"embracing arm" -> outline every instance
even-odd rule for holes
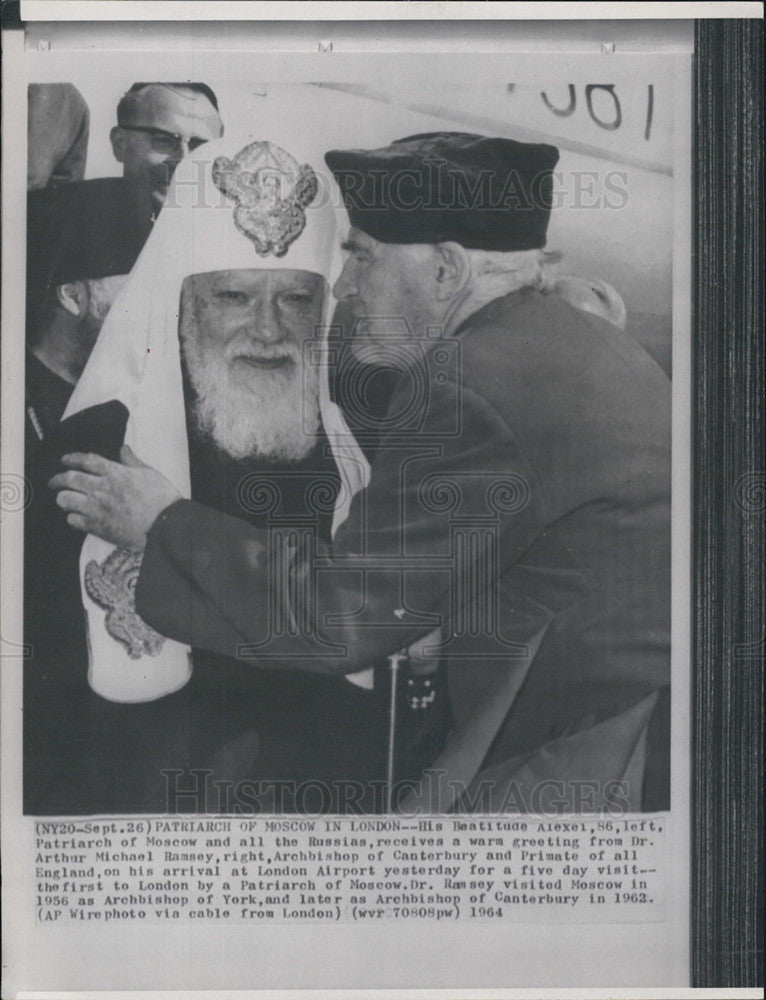
[[[354,499],[350,515],[329,547],[312,540],[292,550],[284,544],[284,533],[258,528],[191,501],[179,501],[166,508],[150,529],[136,592],[136,607],[143,618],[161,633],[196,646],[266,664],[329,673],[352,673],[406,646],[454,617],[456,593],[466,594],[454,581],[476,579],[475,566],[488,565],[487,552],[463,551],[455,544],[454,523],[498,524],[497,533],[478,531],[479,544],[491,549],[498,532],[503,536],[501,560],[506,565],[526,549],[540,525],[542,505],[535,478],[503,420],[479,396],[463,391],[460,430],[440,424],[438,407],[423,433],[384,441],[373,466],[369,488]],[[473,585],[492,588],[504,566],[494,563],[494,578]]]

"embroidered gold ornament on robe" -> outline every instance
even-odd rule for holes
[[[84,575],[85,588],[93,601],[106,610],[105,627],[110,636],[125,647],[131,659],[139,659],[145,654],[157,656],[165,641],[164,637],[147,625],[136,612],[134,594],[142,559],[142,553],[116,548],[100,565],[93,559],[86,565]]]

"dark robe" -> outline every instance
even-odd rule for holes
[[[26,647],[23,690],[24,720],[24,811],[46,813],[65,812],[73,803],[72,788],[84,750],[84,707],[89,691],[86,680],[87,664],[83,613],[77,569],[82,536],[67,527],[64,513],[55,505],[55,496],[46,486],[50,471],[46,445],[59,423],[74,386],[52,372],[32,354],[27,351],[25,384],[25,470],[29,501],[24,513],[24,640]]]

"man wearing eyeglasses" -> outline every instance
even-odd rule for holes
[[[216,95],[207,85],[200,83],[156,83],[135,83],[118,103],[116,124],[110,135],[114,155],[123,166],[123,176],[138,178],[149,188],[154,218],[165,204],[169,184],[176,166],[187,154],[206,142],[223,136],[223,124],[219,115]]]

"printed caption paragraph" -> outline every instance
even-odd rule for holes
[[[36,915],[42,923],[173,922],[204,920],[264,923],[271,921],[368,922],[391,920],[627,921],[664,919],[665,816],[609,818],[427,818],[423,819],[175,817],[35,822]]]

